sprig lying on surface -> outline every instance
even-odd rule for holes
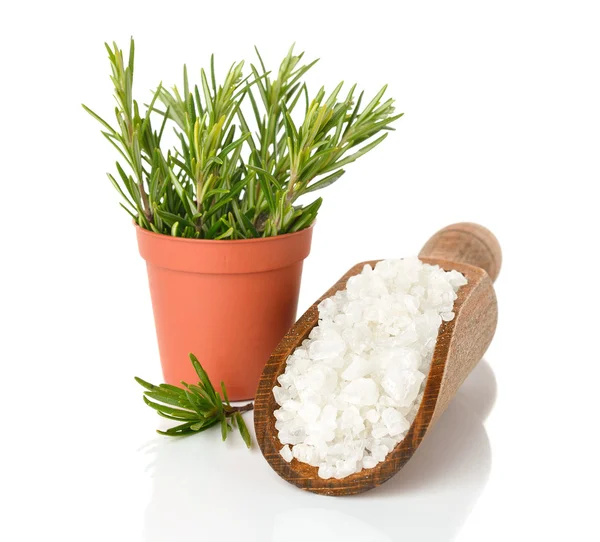
[[[189,384],[182,382],[183,388],[167,384],[155,386],[135,376],[135,380],[146,389],[144,393],[144,400],[147,405],[156,410],[159,415],[165,418],[178,421],[182,423],[165,431],[157,430],[159,434],[170,436],[181,436],[201,432],[219,423],[221,427],[222,440],[226,439],[228,433],[236,426],[247,446],[251,448],[251,437],[242,417],[242,413],[253,409],[253,402],[239,407],[231,406],[224,385],[221,381],[221,389],[222,397],[214,388],[207,374],[195,356],[190,353],[190,359],[200,380],[197,385]]]

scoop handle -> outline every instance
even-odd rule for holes
[[[501,268],[502,256],[500,245],[495,236],[486,228],[478,224],[465,222],[450,225],[435,233],[424,245],[419,255],[420,258],[428,258],[460,263],[476,266],[486,271],[490,278],[495,281]]]

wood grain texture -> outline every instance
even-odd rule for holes
[[[348,278],[361,272],[365,264],[375,265],[377,261],[362,262],[354,266],[331,288],[312,305],[283,338],[266,365],[256,394],[254,420],[257,440],[264,456],[275,471],[284,479],[300,488],[316,493],[336,496],[356,494],[369,490],[383,483],[399,471],[415,452],[428,430],[441,415],[466,377],[484,354],[493,337],[497,321],[497,303],[491,279],[483,269],[466,263],[428,258],[424,254],[427,243],[419,257],[426,263],[437,264],[446,270],[457,269],[467,278],[468,283],[459,289],[454,306],[456,317],[450,322],[443,322],[439,330],[431,367],[427,380],[423,399],[416,417],[404,439],[389,453],[384,461],[372,469],[366,469],[342,479],[322,479],[317,476],[317,468],[293,459],[289,464],[279,454],[282,445],[278,439],[273,412],[278,407],[271,391],[277,383],[277,377],[284,371],[287,358],[308,336],[313,327],[318,323],[318,304],[324,299],[345,288]],[[451,257],[455,256],[456,248],[453,232],[445,251],[442,231],[437,233],[436,253]],[[472,254],[483,254],[479,248]],[[477,228],[482,228],[476,225],[468,225]]]
[[[478,224],[463,222],[448,226],[440,230],[429,239],[420,252],[419,257],[443,261],[450,261],[454,263],[464,263],[484,269],[494,283],[501,269],[502,257],[501,249],[498,241],[494,234],[486,228]]]

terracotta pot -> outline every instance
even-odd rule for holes
[[[188,357],[190,352],[196,354],[215,386],[225,382],[230,400],[243,400],[253,398],[264,366],[274,348],[295,321],[303,262],[310,252],[313,226],[296,233],[261,239],[220,241],[183,239],[154,233],[136,226],[140,254],[146,261],[163,374],[167,383],[179,385],[181,381],[196,383],[198,379]]]

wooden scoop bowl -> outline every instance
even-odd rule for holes
[[[406,437],[386,456],[385,460],[371,469],[365,469],[342,479],[323,479],[318,477],[317,468],[293,459],[289,464],[280,455],[281,444],[278,438],[273,411],[278,408],[271,389],[277,384],[277,377],[284,372],[287,358],[303,341],[318,322],[318,304],[324,299],[345,288],[348,278],[359,273],[367,262],[373,266],[377,261],[362,262],[354,266],[301,317],[281,341],[265,366],[257,391],[254,410],[254,422],[257,440],[264,456],[273,469],[285,480],[305,490],[321,494],[337,496],[361,493],[382,484],[398,472],[415,452],[428,430],[442,414],[464,380],[482,357],[493,338],[497,321],[497,303],[493,285],[501,267],[501,250],[495,236],[483,226],[470,223],[458,223],[442,229],[427,241],[419,255],[422,262],[439,265],[446,270],[459,270],[469,282],[459,289],[454,305],[455,318],[449,322],[443,322],[439,330],[431,367],[426,383],[423,401]]]

